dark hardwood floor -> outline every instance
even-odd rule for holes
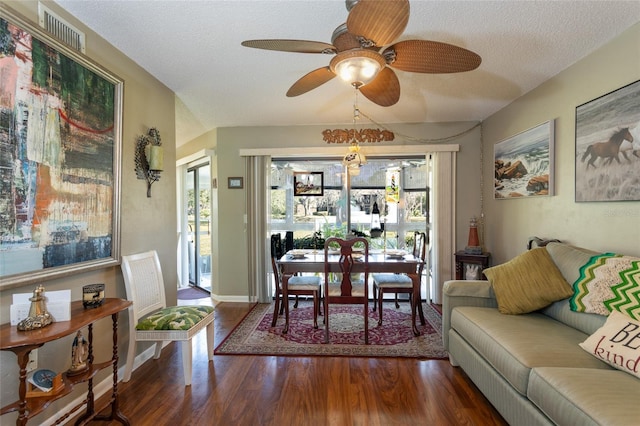
[[[148,361],[133,373],[131,381],[119,384],[120,408],[134,425],[428,425],[506,425],[506,423],[462,371],[443,360],[379,359],[336,357],[216,356],[211,364],[206,358],[206,340],[203,332],[195,339],[192,386],[184,387],[180,346],[173,343],[164,349],[160,359]],[[252,307],[250,303],[222,303],[216,306],[215,323],[216,347]],[[101,425],[120,424],[116,422],[95,422]]]

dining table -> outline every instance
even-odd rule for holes
[[[421,278],[417,273],[419,264],[423,262],[419,257],[415,257],[410,253],[398,255],[398,251],[370,249],[368,255],[369,273],[402,273],[407,275],[412,279],[413,289],[411,300],[411,311],[412,329],[415,337],[421,334],[416,324],[416,312],[419,313],[421,324],[425,324],[424,314],[421,304]],[[278,261],[282,275],[282,294],[284,302],[285,320],[283,333],[288,332],[289,322],[289,304],[285,302],[288,300],[288,279],[294,275],[301,273],[324,273],[325,257],[324,249],[309,249],[305,250],[292,250],[284,254]],[[336,251],[329,251],[328,256],[328,268],[330,272],[341,273],[339,261],[341,255]],[[352,273],[356,274],[364,271],[364,261],[355,260]],[[342,296],[349,296],[350,288],[341,287]]]

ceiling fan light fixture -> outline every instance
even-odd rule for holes
[[[353,86],[358,88],[367,84],[375,78],[386,63],[383,56],[374,51],[359,49],[352,50],[341,52],[333,58],[330,64],[330,68],[339,78]]]

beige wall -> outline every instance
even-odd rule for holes
[[[204,135],[179,148],[182,157],[207,148],[215,148],[217,171],[218,187],[212,199],[217,200],[216,210],[219,216],[217,236],[214,240],[212,292],[219,300],[246,300],[248,293],[248,261],[246,257],[245,208],[245,190],[232,190],[227,188],[227,178],[233,176],[245,176],[244,159],[239,156],[239,150],[251,148],[316,147],[336,146],[323,142],[321,131],[327,128],[341,128],[345,125],[329,125],[325,126],[256,127],[221,128]],[[480,190],[480,128],[476,127],[473,131],[447,143],[460,145],[457,166],[457,180],[465,183],[459,186],[457,197],[458,218],[456,222],[458,248],[464,248],[467,242],[469,217],[480,214],[479,194]],[[418,142],[406,142],[415,138],[426,141],[453,136],[474,127],[476,123],[466,122],[462,123],[420,124],[391,124],[387,126],[397,135],[395,141],[386,145],[412,145]]]
[[[493,252],[494,262],[501,263],[524,251],[529,236],[556,238],[572,244],[600,251],[611,251],[633,255],[640,255],[640,201],[575,203],[574,199],[575,165],[575,107],[586,102],[640,79],[640,24],[636,24],[616,39],[559,74],[489,118],[483,124],[483,137],[486,154],[483,170],[485,182],[484,192],[486,219],[486,247]],[[493,200],[493,144],[550,119],[555,119],[556,195],[551,197],[499,200]]]
[[[158,127],[165,151],[165,164],[173,164],[175,160],[175,131],[174,94],[133,62],[63,11],[54,3],[46,3],[49,7],[87,34],[87,56],[124,80],[121,218],[121,251],[123,255],[154,249],[158,250],[163,269],[168,303],[176,302],[176,248],[177,244],[175,192],[175,169],[168,166],[162,174],[161,180],[153,185],[152,198],[146,198],[146,181],[137,180],[134,170],[134,149],[136,137],[146,132],[149,127]],[[61,279],[42,282],[47,291],[71,289],[72,300],[81,300],[82,285],[93,283],[106,283],[106,297],[126,297],[122,275],[119,266],[90,272],[77,274]],[[39,367],[60,371],[66,370],[70,366],[71,338],[64,338],[46,345],[39,350]],[[3,351],[0,355],[0,406],[17,399],[18,372],[15,354]],[[110,357],[112,344],[110,319],[98,323],[94,329],[94,341],[97,361],[104,361]],[[0,292],[0,324],[10,321],[9,308],[14,293],[31,293],[34,285],[30,285]],[[33,1],[3,2],[37,25],[37,2]],[[120,317],[120,365],[123,364],[128,341],[128,316],[125,311]],[[68,397],[55,403],[32,423],[39,424],[39,420],[53,415],[61,407],[70,401]],[[16,414],[9,414],[1,417],[0,424],[15,424]],[[98,381],[108,377],[110,372],[104,371],[98,375]]]

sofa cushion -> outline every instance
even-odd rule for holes
[[[561,425],[608,425],[625,426],[638,425],[638,417],[637,406],[640,399],[640,380],[619,371],[611,370],[599,370],[580,368],[541,367],[533,369],[529,383],[527,394],[530,400],[556,424]]]
[[[556,301],[570,297],[573,293],[571,287],[562,275],[545,248],[541,247],[526,252],[503,264],[486,269],[483,272],[493,286],[500,312],[506,314],[521,314],[531,312],[543,308]]]
[[[568,283],[573,283],[579,278],[580,272],[580,268],[587,263],[592,256],[599,254],[598,252],[565,244],[552,242],[547,245],[546,248],[554,262]]]
[[[567,325],[577,329],[588,335],[592,334],[605,323],[607,317],[595,314],[573,312],[570,308],[569,299],[563,299],[565,300],[558,301],[541,310],[542,313]]]
[[[625,315],[614,310],[609,316],[605,324],[582,343],[579,344],[584,350],[601,360],[620,370],[627,372],[640,378],[640,321],[636,321]]]
[[[614,310],[623,312],[635,319],[640,319],[640,267],[640,258],[629,256],[624,256],[611,253],[607,253],[594,256],[580,269],[580,276],[573,284],[574,294],[571,300],[571,307],[573,311],[594,313],[602,315],[607,315]]]
[[[531,368],[541,366],[550,366],[567,367],[572,366],[605,369],[611,369],[608,365],[594,358],[581,349],[578,344],[586,339],[587,335],[539,313],[533,313],[525,315],[509,316],[501,314],[494,308],[470,307],[455,307],[452,312],[451,323],[453,328],[522,395],[526,395],[528,381]]]

